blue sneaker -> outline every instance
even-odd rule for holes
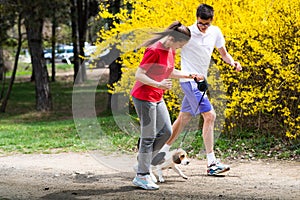
[[[208,165],[207,171],[207,175],[212,176],[217,175],[219,174],[230,170],[230,166],[220,163],[219,161],[217,161],[213,162],[209,167]]]
[[[147,175],[143,176],[137,176],[132,180],[134,181],[132,181],[134,185],[142,188],[146,190],[155,190],[159,189],[159,186],[153,182],[150,176],[151,175]]]

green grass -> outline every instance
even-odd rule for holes
[[[74,124],[72,120],[66,120],[59,122],[45,122],[19,123],[14,125],[8,124],[0,124],[0,147],[3,152],[11,152],[30,153],[39,152],[46,153],[66,151],[82,151],[87,148],[81,143],[80,139],[76,133],[76,129],[74,128]]]
[[[31,63],[24,63],[20,62],[18,66],[17,72],[16,76],[31,76],[32,72],[32,68]],[[73,69],[73,65],[69,65],[66,63],[56,63],[55,68],[56,68],[56,72],[62,72],[69,71]],[[51,71],[51,69],[52,65],[50,64],[48,64],[47,67],[49,74]],[[12,74],[12,71],[10,71],[6,74],[9,78]]]
[[[137,139],[137,135],[131,135],[125,134],[117,126],[111,113],[106,111],[107,97],[106,85],[101,85],[97,87],[97,92],[95,97],[97,118],[98,124],[101,128],[101,131],[96,130],[99,135],[92,135],[93,138],[86,139],[84,134],[88,134],[88,130],[86,133],[80,133],[76,127],[72,111],[72,99],[73,87],[72,80],[65,79],[50,83],[51,92],[53,104],[53,110],[49,112],[37,112],[35,109],[35,90],[34,83],[28,82],[15,82],[5,113],[0,113],[0,154],[23,153],[49,153],[75,151],[84,151],[97,149],[113,151],[120,150],[130,152],[134,151]],[[81,92],[94,92],[93,90],[83,87]],[[101,137],[102,143],[96,142],[97,137]],[[106,147],[102,145],[104,142],[106,143]]]
[[[215,139],[215,151],[218,156],[222,158],[233,159],[233,160],[238,159],[250,160],[261,159],[283,159],[292,160],[299,159],[300,155],[299,147],[300,147],[299,139],[297,140],[288,140],[277,138],[274,136],[266,136],[255,132],[243,131],[245,132],[240,132],[230,136],[230,137],[224,133]],[[190,156],[201,158],[205,158],[205,154],[202,135],[201,136],[201,131],[196,131],[194,132],[190,132],[190,140],[185,142],[184,147],[190,152]],[[179,141],[176,142],[178,146],[182,138],[179,138]]]
[[[55,83],[50,83],[53,105],[53,110],[49,112],[37,112],[35,109],[35,94],[34,83],[28,82],[15,82],[7,107],[6,113],[0,113],[0,154],[25,153],[46,153],[67,152],[71,151],[78,152],[90,150],[122,151],[127,153],[136,152],[136,145],[139,134],[131,131],[124,131],[119,128],[110,112],[106,112],[107,94],[105,85],[101,85],[97,87],[97,92],[95,97],[97,118],[95,123],[92,119],[87,118],[82,122],[85,126],[78,126],[73,119],[72,104],[72,99],[73,87],[72,80],[63,78],[63,80],[58,79]],[[229,135],[225,134],[221,134],[216,140],[215,150],[218,157],[233,159],[248,159],[250,160],[262,158],[293,159],[294,158],[299,159],[300,149],[299,140],[289,141],[278,138],[274,136],[264,136],[254,131],[241,131],[241,132]],[[203,141],[201,131],[194,131],[187,134],[183,143],[183,148],[188,151],[191,157],[203,158],[205,157]],[[179,147],[184,135],[183,133],[172,147]],[[82,87],[81,92],[94,92],[88,88]],[[136,120],[136,116],[133,114],[130,119]]]

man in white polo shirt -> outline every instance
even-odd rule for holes
[[[221,31],[217,26],[211,25],[213,19],[214,13],[213,7],[206,4],[201,4],[197,9],[197,21],[189,27],[191,31],[191,40],[181,49],[181,70],[193,74],[201,74],[207,77],[207,74],[213,49],[216,47],[221,55],[223,60],[227,63],[235,67],[236,71],[241,71],[242,69],[240,63],[235,61],[230,54],[226,50],[224,37]],[[205,146],[207,157],[207,175],[215,175],[230,170],[229,166],[223,164],[217,160],[214,154],[214,135],[213,131],[216,114],[207,96],[205,94],[199,106],[199,102],[203,93],[197,89],[197,82],[186,79],[181,79],[180,82],[182,89],[185,95],[182,102],[181,110],[178,117],[172,127],[173,131],[172,135],[165,145],[162,150],[169,150],[170,146],[177,138],[189,121],[195,116],[201,114],[204,119],[202,134]]]

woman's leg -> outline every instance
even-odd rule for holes
[[[146,102],[148,101],[142,101],[135,98],[133,98],[133,100],[138,116],[140,120],[141,132],[139,148],[138,159],[138,167],[137,174],[144,175],[150,174],[150,168],[152,157],[153,148],[153,144],[155,140],[156,134],[156,103]]]
[[[172,127],[170,118],[169,113],[167,109],[166,105],[164,101],[160,101],[162,102],[157,103],[156,114],[157,119],[156,123],[156,127],[157,133],[156,138],[153,145],[153,156],[152,154],[153,158],[159,151],[170,137],[172,133]]]

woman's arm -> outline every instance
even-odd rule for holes
[[[135,76],[136,80],[137,80],[143,83],[144,84],[154,87],[159,88],[165,90],[170,89],[172,86],[172,81],[169,79],[164,79],[163,81],[159,82],[152,79],[148,76],[146,74],[146,70],[143,69],[139,67],[136,72]]]

